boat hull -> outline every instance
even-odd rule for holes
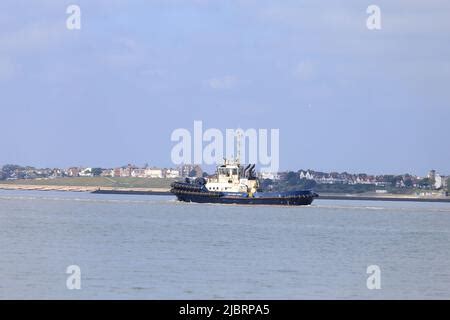
[[[257,193],[253,196],[247,196],[249,195],[204,191],[191,191],[186,189],[172,188],[171,192],[176,196],[178,200],[185,202],[206,203],[231,204],[248,205],[279,205],[292,206],[309,205],[313,202],[314,198],[318,196],[317,194],[309,190],[285,192],[286,193]]]
[[[294,206],[305,205],[310,205],[313,201],[314,197],[296,198],[246,198],[228,197],[226,196],[218,198],[211,198],[200,195],[176,195],[178,200],[186,202],[207,203],[231,204],[250,205],[290,205]]]

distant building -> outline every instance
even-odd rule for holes
[[[134,177],[138,177],[142,178],[145,177],[145,170],[147,169],[137,168],[136,168],[131,170],[131,176]]]
[[[76,167],[72,167],[67,169],[66,175],[70,177],[75,177],[79,175],[80,169]]]
[[[191,174],[196,177],[202,177],[203,171],[199,165],[183,165],[179,168],[180,174],[180,176],[184,177],[188,177],[192,175]]]
[[[265,172],[263,171],[259,173],[259,178],[262,179],[279,180],[279,174],[276,172]]]
[[[112,177],[114,173],[114,169],[103,169],[100,175],[100,176],[105,177]]]
[[[436,171],[434,170],[430,170],[427,176],[427,177],[433,181],[434,181],[436,175]]]
[[[443,177],[440,175],[436,173],[434,177],[434,187],[435,189],[439,189],[443,188],[446,181],[445,177]]]
[[[93,176],[92,169],[93,168],[85,168],[81,170],[80,170],[78,174],[79,176],[84,177],[91,177]]]
[[[121,175],[121,168],[115,168],[111,170],[111,176],[114,177],[120,177]]]
[[[138,169],[136,166],[129,164],[125,167],[120,168],[120,177],[131,177],[132,175],[133,170]]]
[[[49,178],[58,178],[63,176],[63,172],[62,170],[58,168],[55,168],[51,170],[48,175]],[[28,171],[27,172],[28,174]]]
[[[148,178],[163,178],[163,170],[158,168],[146,168],[145,171],[144,176]]]
[[[314,178],[313,174],[310,170],[304,171],[305,170],[300,170],[299,177],[301,179],[313,180]]]
[[[427,176],[430,180],[433,188],[436,189],[442,189],[447,187],[447,181],[448,177],[443,176],[436,172],[436,170],[430,170]]]
[[[170,169],[165,169],[163,173],[165,178],[176,178],[180,177],[180,174],[179,170],[175,169],[174,169],[168,168]]]
[[[120,168],[120,177],[130,177],[131,175],[131,169],[127,167],[123,168]]]

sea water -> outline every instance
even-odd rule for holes
[[[0,299],[291,299],[450,299],[450,203],[385,202],[330,200],[315,200],[311,206],[294,207],[217,205],[182,203],[169,196],[104,195],[83,193],[32,191],[4,191],[0,192]],[[374,275],[367,272],[369,266],[378,266],[378,289],[369,289],[368,278]],[[71,288],[67,280],[74,275],[67,272],[69,266],[77,266],[80,289]]]

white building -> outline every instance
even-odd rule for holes
[[[158,168],[146,168],[145,171],[145,177],[150,178],[163,178],[163,170]]]
[[[179,170],[175,169],[166,169],[165,172],[165,177],[168,178],[176,178],[180,177],[180,173]]]
[[[261,171],[259,174],[259,178],[262,179],[278,180],[279,178],[279,176],[277,172],[269,172]]]
[[[93,176],[92,169],[93,168],[86,168],[82,169],[78,174],[80,177],[91,177]]]
[[[299,176],[300,180],[301,179],[313,180],[314,178],[312,174],[309,170],[307,171],[305,171],[301,170]]]
[[[145,177],[145,169],[137,168],[135,168],[131,170],[131,176],[134,177]]]
[[[434,178],[434,188],[436,189],[440,189],[444,187],[444,183],[445,181],[444,177],[443,177],[437,173],[435,173]]]

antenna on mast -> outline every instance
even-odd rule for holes
[[[240,164],[241,152],[241,145],[242,131],[241,129],[237,129],[236,133],[237,143],[237,155],[236,160],[237,164]]]

